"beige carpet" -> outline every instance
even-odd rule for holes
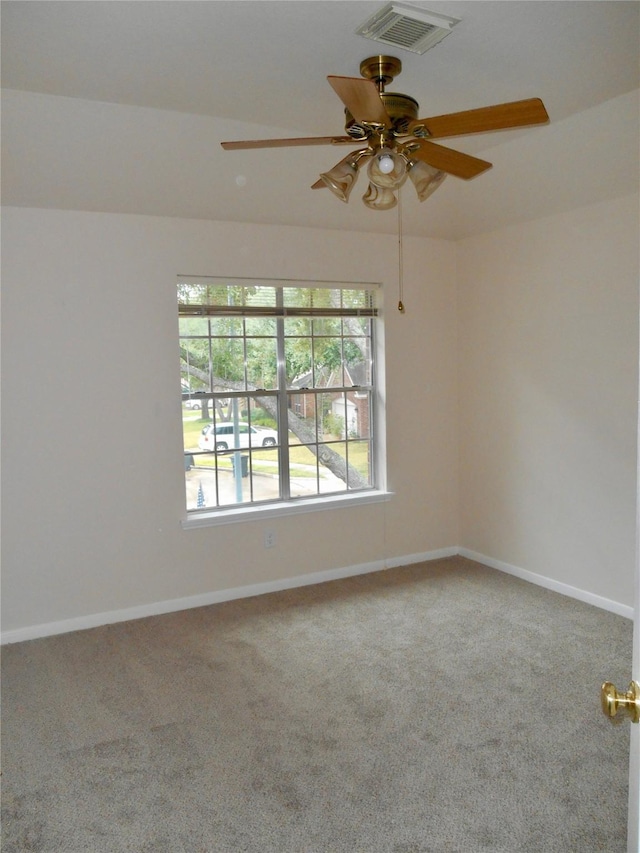
[[[631,622],[458,557],[285,592],[8,646],[3,649],[3,838],[2,853],[119,853],[126,850],[159,853],[427,853],[535,852],[620,853],[625,850],[629,726],[614,727],[600,714],[599,685],[606,678],[626,685],[631,669]]]

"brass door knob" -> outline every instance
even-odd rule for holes
[[[619,692],[611,682],[604,682],[601,689],[601,701],[603,713],[612,721],[617,721],[618,712],[621,710],[629,717],[632,723],[636,723],[640,722],[640,684],[632,680],[626,693]]]

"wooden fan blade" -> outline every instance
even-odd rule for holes
[[[326,188],[327,185],[320,179],[318,179],[311,187],[311,189],[317,189]]]
[[[475,109],[441,116],[415,120],[409,123],[409,133],[415,133],[419,127],[424,127],[431,138],[438,138],[492,131],[545,123],[549,121],[549,117],[542,101],[538,98],[524,100]]]
[[[488,162],[425,140],[421,140],[419,149],[404,152],[411,158],[418,159],[439,170],[467,180],[491,168],[492,164]]]
[[[357,122],[375,123],[382,125],[386,128],[391,128],[391,120],[379,95],[377,87],[373,81],[368,79],[333,76],[327,76],[328,81],[338,96]]]
[[[328,136],[326,137],[294,138],[284,139],[274,139],[243,141],[222,142],[221,146],[226,150],[256,149],[278,147],[307,146],[333,144],[337,145],[344,144],[357,144],[358,141],[349,136]]]

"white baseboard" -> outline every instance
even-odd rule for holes
[[[220,603],[227,601],[269,593],[382,570],[386,568],[384,560],[339,569],[316,572],[304,575],[222,590],[100,613],[3,632],[0,639],[2,645],[98,627],[104,625],[127,621]]]
[[[459,547],[452,547],[435,550],[427,552],[417,553],[395,558],[387,558],[385,561],[385,569],[394,568],[421,562],[425,562],[448,557],[459,555]]]
[[[381,560],[313,573],[211,592],[178,599],[169,600],[112,611],[105,612],[3,632],[0,639],[2,645],[98,627],[105,625],[220,603],[227,601],[336,580],[412,563],[435,559],[456,554],[456,548],[411,555],[393,560]]]
[[[480,553],[464,548],[458,548],[458,554],[469,559],[487,566],[517,577],[526,581],[550,590],[589,604],[630,619],[634,618],[634,608],[555,580],[509,564],[486,556]]]
[[[469,549],[453,546],[448,548],[384,559],[366,563],[222,590],[176,599],[152,603],[7,631],[0,635],[0,645],[25,641],[153,616],[296,588],[407,565],[459,555],[549,589],[628,618],[633,618],[633,608],[621,604],[485,556]]]

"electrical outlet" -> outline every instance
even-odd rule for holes
[[[275,547],[276,543],[276,536],[275,531],[269,530],[264,532],[264,548],[270,548]]]

